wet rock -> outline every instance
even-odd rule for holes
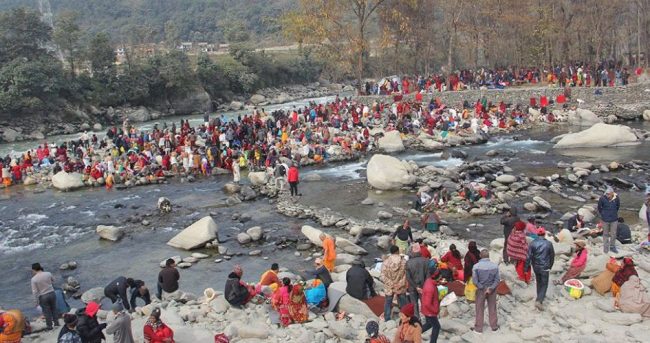
[[[301,251],[306,251],[312,248],[313,245],[310,243],[301,243],[296,246],[296,250]]]
[[[119,240],[123,237],[124,233],[122,228],[117,227],[113,226],[98,225],[96,229],[96,233],[99,235],[101,239],[109,240],[114,242]]]
[[[192,263],[184,262],[180,262],[182,263],[178,263],[177,266],[178,268],[185,269],[190,268],[192,265]]]
[[[572,168],[585,169],[590,170],[588,169],[593,169],[593,164],[589,162],[575,162],[571,164]]]
[[[610,147],[634,145],[640,143],[637,137],[630,127],[619,125],[612,125],[601,123],[597,123],[588,129],[575,133],[571,133],[563,136],[556,144],[553,148],[570,148],[593,147]]]
[[[252,241],[258,241],[262,238],[263,234],[263,231],[261,227],[259,226],[249,228],[246,232],[246,234],[249,235]]]
[[[406,165],[408,164],[402,162],[396,158],[387,155],[375,154],[368,163],[367,172],[368,181],[371,186],[380,190],[394,190],[399,189],[404,186],[412,185],[417,181],[415,176],[411,173],[413,169]]]
[[[250,236],[246,233],[242,233],[244,232],[237,234],[237,241],[241,244],[247,244],[251,242],[252,240],[251,236]]]
[[[373,199],[369,198],[364,199],[361,203],[363,205],[373,205],[375,203]]]
[[[268,180],[268,174],[265,172],[250,172],[248,175],[249,180],[250,180],[252,185],[257,186],[261,186],[266,184]]]
[[[472,208],[469,213],[473,216],[478,216],[485,215],[487,212],[488,211],[484,208]]]
[[[531,212],[537,212],[537,205],[535,203],[527,202],[522,206],[528,211]]]
[[[244,213],[239,216],[238,219],[240,223],[245,223],[251,220],[252,220],[252,216],[248,213]]]
[[[246,185],[242,187],[241,186],[240,195],[244,201],[248,201],[253,200],[257,197],[257,194],[250,186]]]
[[[200,253],[196,252],[198,253],[192,253],[191,256],[196,259],[205,259],[209,257],[211,257],[210,256],[206,254]]]
[[[190,250],[202,247],[207,243],[217,239],[218,231],[218,226],[211,217],[208,216],[201,219],[185,229],[170,240],[167,244],[173,247],[186,250]]]
[[[78,173],[67,173],[62,171],[52,176],[52,184],[54,188],[64,191],[69,191],[84,187],[84,184],[82,180],[82,175]]]
[[[239,192],[241,188],[241,186],[237,184],[230,182],[228,183],[226,183],[223,187],[224,192],[227,194],[235,194]]]
[[[251,256],[257,256],[261,255],[262,251],[263,250],[252,250],[254,251],[250,251],[248,255]]]
[[[399,131],[393,130],[394,131],[385,132],[383,137],[379,138],[379,148],[385,152],[390,153],[403,151],[405,149]]]
[[[533,198],[533,202],[538,206],[546,210],[549,210],[549,212],[552,208],[550,203],[544,199],[538,196],[537,196]]]
[[[168,198],[164,197],[160,197],[158,200],[157,204],[157,208],[158,208],[161,214],[166,214],[171,212],[173,207],[171,202]]]
[[[385,211],[380,211],[377,213],[377,217],[382,220],[386,220],[391,218],[394,216],[390,213]]]
[[[517,177],[512,175],[507,174],[503,174],[496,177],[496,181],[502,184],[509,184],[513,183],[517,181]]]
[[[81,299],[84,303],[88,304],[90,302],[94,302],[101,303],[101,300],[105,297],[104,294],[104,288],[102,287],[98,287],[90,289],[82,294]]]

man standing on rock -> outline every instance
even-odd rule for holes
[[[500,281],[499,271],[498,266],[489,260],[489,251],[485,249],[480,252],[480,261],[474,265],[472,272],[472,279],[477,288],[476,293],[476,314],[474,330],[477,333],[482,333],[483,329],[484,321],[485,302],[487,301],[488,307],[489,323],[493,331],[498,331],[498,324],[496,300],[496,289]]]
[[[158,288],[157,297],[162,301],[162,292],[171,293],[176,292],[179,288],[178,282],[180,278],[180,274],[176,268],[175,260],[170,258],[166,262],[166,266],[159,272],[158,281]]]
[[[602,227],[603,231],[603,250],[606,255],[610,250],[614,253],[618,253],[616,246],[618,219],[618,212],[620,208],[620,201],[617,195],[611,187],[608,187],[604,195],[598,200],[598,211],[603,223]]]
[[[324,233],[320,233],[319,237],[323,245],[323,262],[324,266],[328,269],[328,271],[332,272],[334,271],[336,256],[336,249],[334,239],[330,236]]]
[[[39,263],[34,263],[32,266],[32,272],[33,276],[31,280],[31,289],[37,305],[40,306],[44,315],[46,320],[47,330],[52,330],[54,326],[59,326],[56,304],[56,295],[53,286],[54,278],[51,273],[45,272]]]
[[[515,223],[519,222],[520,220],[517,214],[516,208],[513,207],[507,211],[505,215],[502,217],[500,222],[503,226],[504,241],[503,256],[503,260],[505,264],[509,264],[509,257],[507,251],[508,238],[514,227]]]
[[[381,269],[381,281],[384,283],[385,293],[384,317],[385,321],[390,321],[393,302],[393,297],[398,296],[398,303],[400,308],[406,305],[407,302],[406,291],[408,287],[408,283],[406,277],[406,261],[402,257],[397,246],[394,245],[390,247],[390,255],[383,261]]]
[[[536,281],[536,290],[537,294],[535,306],[539,311],[543,311],[543,304],[548,286],[549,280],[549,274],[554,262],[555,253],[552,243],[545,238],[546,231],[541,227],[537,232],[537,236],[530,244],[528,250],[528,258],[527,258],[524,270],[527,270],[532,265]]]

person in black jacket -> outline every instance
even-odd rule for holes
[[[82,340],[82,343],[101,343],[101,341],[106,339],[102,331],[108,325],[105,323],[99,324],[97,320],[96,315],[101,306],[94,302],[90,302],[85,309],[78,312],[78,316],[77,331]]]
[[[120,300],[126,310],[131,310],[129,305],[130,303],[127,296],[127,288],[135,289],[136,285],[134,279],[121,276],[114,280],[105,287],[104,292],[105,296],[110,299],[112,303],[114,303]]]
[[[507,254],[507,246],[508,238],[514,227],[515,223],[521,220],[517,215],[517,210],[513,207],[513,208],[509,209],[507,213],[501,218],[500,222],[503,226],[504,241],[503,256],[503,260],[505,264],[509,264],[509,257]]]
[[[542,228],[540,228],[537,233],[538,237],[529,244],[528,255],[525,265],[524,270],[527,270],[532,265],[535,275],[537,295],[535,306],[538,310],[543,311],[543,304],[548,286],[550,271],[554,263],[555,254],[553,244],[545,238],[546,231]]]
[[[136,306],[136,302],[137,298],[142,298],[145,303],[145,305],[149,305],[151,303],[151,299],[149,291],[145,284],[143,280],[135,280],[134,285],[131,289],[130,306],[131,310],[135,310]]]
[[[162,300],[162,292],[171,293],[176,292],[179,288],[179,283],[180,275],[177,269],[175,268],[176,266],[175,260],[170,258],[166,262],[166,266],[159,272],[158,281],[157,297]]]
[[[225,298],[232,306],[236,307],[240,307],[246,304],[254,295],[254,291],[241,280],[243,273],[243,269],[239,266],[235,266],[234,270],[230,273],[226,282],[225,287],[224,294]]]
[[[365,264],[361,261],[354,261],[351,268],[346,272],[346,280],[347,284],[346,289],[347,294],[359,300],[364,300],[376,296],[376,293],[374,289],[374,279],[365,268]]]

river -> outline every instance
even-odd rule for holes
[[[201,261],[189,269],[181,270],[181,289],[199,294],[207,287],[222,289],[227,275],[236,263],[244,265],[246,281],[253,281],[274,262],[295,272],[310,267],[306,252],[296,258],[293,246],[282,250],[280,242],[302,238],[299,226],[311,222],[282,216],[276,213],[274,203],[266,199],[239,204],[231,207],[219,207],[226,197],[221,188],[231,177],[222,175],[182,184],[177,178],[168,184],[109,191],[100,188],[64,193],[35,186],[28,187],[18,186],[2,190],[0,194],[0,269],[5,270],[5,275],[0,282],[0,305],[4,308],[21,308],[33,315],[35,310],[29,286],[30,264],[40,262],[60,280],[72,275],[79,280],[83,290],[104,285],[120,275],[142,279],[153,289],[161,261],[173,255],[190,256],[185,252],[169,247],[165,243],[182,229],[206,215],[212,215],[219,226],[219,238],[230,250],[242,254],[222,263],[214,263],[215,256]],[[550,131],[538,129],[492,138],[486,145],[454,148],[465,151],[469,160],[483,158],[488,150],[513,150],[514,156],[507,162],[515,174],[544,175],[563,172],[556,167],[558,161],[590,161],[594,163],[624,162],[634,159],[648,160],[650,156],[650,141],[634,147],[569,151],[556,151],[548,141],[552,136],[568,131],[569,127],[558,127]],[[363,219],[375,219],[379,207],[360,205],[363,199],[371,197],[384,203],[387,209],[396,206],[406,208],[415,195],[409,192],[384,192],[380,194],[368,188],[364,178],[367,159],[353,162],[305,168],[301,175],[320,174],[321,181],[301,182],[302,202],[309,205],[327,207],[347,215]],[[475,239],[484,245],[501,234],[497,215],[453,221],[449,224],[461,237]],[[408,152],[399,155],[400,159],[415,160],[419,165],[454,166],[463,163],[461,159],[443,157],[441,153]],[[236,233],[259,224],[266,232],[267,239],[256,245],[243,247],[236,242]],[[99,240],[94,232],[99,224],[124,226],[129,231],[125,238],[116,243]],[[621,193],[623,216],[634,224],[642,195],[638,192]],[[544,221],[553,222],[565,212],[577,208],[577,204],[549,194],[545,194],[554,206],[554,212]],[[162,217],[156,211],[157,198],[168,197],[175,206],[173,213]],[[378,255],[372,237],[361,243],[369,251],[368,262]],[[71,271],[59,271],[57,266],[72,260],[77,261],[80,267]],[[244,224],[232,219],[233,213],[249,213],[252,219]],[[20,149],[21,145],[33,147],[34,142],[25,142],[0,149]],[[325,101],[329,99],[322,97],[280,106],[299,106],[310,100]],[[262,256],[249,258],[248,251],[261,248]],[[636,127],[650,129],[648,123],[631,123]],[[202,116],[189,117],[190,121],[202,121]],[[152,222],[149,226],[141,225],[143,218]],[[141,127],[150,127],[154,123],[144,123]],[[169,122],[181,118],[167,118]]]

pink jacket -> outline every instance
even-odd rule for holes
[[[571,266],[574,267],[581,267],[586,265],[588,252],[587,251],[586,249],[583,249],[582,253],[580,255],[576,254],[571,263]]]

